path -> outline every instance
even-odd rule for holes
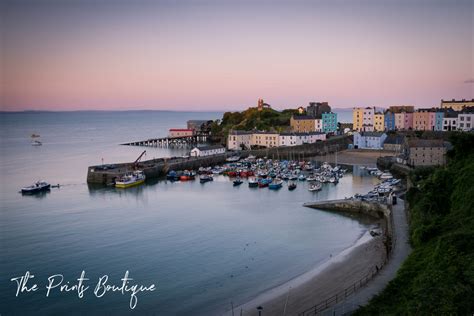
[[[339,315],[350,314],[361,306],[365,305],[369,302],[371,298],[380,293],[387,285],[391,280],[395,278],[397,272],[401,265],[411,252],[411,247],[409,243],[408,221],[405,211],[405,202],[399,198],[397,200],[398,204],[393,206],[394,247],[392,251],[392,256],[389,261],[384,267],[368,284],[368,285],[348,298],[340,304],[335,305],[321,313],[321,315]]]

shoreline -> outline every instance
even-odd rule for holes
[[[283,314],[283,312],[293,315],[303,311],[328,298],[349,286],[363,277],[372,269],[377,265],[380,267],[386,256],[381,235],[373,238],[370,234],[370,230],[367,230],[350,246],[334,256],[327,259],[310,270],[282,284],[267,290],[259,294],[254,298],[234,308],[234,312],[240,313],[241,308],[246,315],[258,315],[256,307],[260,306],[264,307],[265,314]],[[231,315],[231,310],[224,312],[224,315]]]

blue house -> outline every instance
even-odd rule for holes
[[[435,114],[435,121],[434,130],[437,131],[442,131],[443,129],[443,124],[444,112],[438,111]]]
[[[322,113],[322,131],[325,133],[335,133],[337,130],[337,114],[332,112],[325,112],[327,113]]]
[[[386,111],[384,115],[384,122],[385,130],[389,131],[394,130],[395,130],[395,115],[394,113],[390,111]]]

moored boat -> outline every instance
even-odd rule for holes
[[[296,182],[289,182],[288,185],[288,190],[289,190],[291,191],[296,189],[297,187],[297,186]]]
[[[244,182],[239,178],[235,179],[233,182],[233,186],[238,186],[242,184]]]
[[[134,171],[134,172],[126,174],[117,180],[115,182],[115,187],[118,188],[126,188],[134,186],[141,184],[145,182],[145,175],[142,171],[138,170]]]
[[[254,177],[250,178],[249,178],[248,182],[248,186],[251,187],[258,187],[258,180]]]
[[[276,178],[276,179],[272,181],[269,185],[269,189],[273,190],[277,190],[281,188],[283,183],[284,182],[280,179]]]
[[[311,192],[319,191],[323,188],[322,187],[320,183],[311,183],[309,186],[308,190]]]
[[[44,181],[38,181],[32,185],[25,187],[22,188],[21,191],[22,194],[35,194],[41,192],[50,190],[51,186],[50,184]]]
[[[213,179],[212,175],[210,175],[204,174],[206,175],[201,175],[200,178],[200,183],[203,183],[213,181]]]

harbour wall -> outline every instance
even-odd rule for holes
[[[385,243],[387,252],[387,254],[391,252],[393,233],[393,225],[392,210],[390,205],[377,202],[370,202],[358,200],[346,199],[341,200],[336,200],[316,202],[309,202],[304,204],[304,206],[316,209],[345,213],[350,214],[360,214],[369,216],[377,220],[381,220],[383,224],[383,229],[386,239]]]
[[[123,176],[125,173],[130,172],[135,169],[143,170],[148,179],[158,178],[164,176],[171,170],[189,170],[218,165],[224,163],[228,157],[238,153],[243,159],[251,155],[261,158],[266,157],[276,159],[304,159],[313,156],[324,155],[347,149],[348,145],[352,143],[352,137],[348,136],[337,136],[321,142],[288,147],[279,147],[233,152],[228,152],[224,154],[201,157],[189,157],[185,158],[181,157],[152,159],[135,164],[131,163],[116,163],[104,169],[104,166],[98,165],[88,167],[87,182],[91,184],[99,184],[106,185],[113,184],[116,178]]]

